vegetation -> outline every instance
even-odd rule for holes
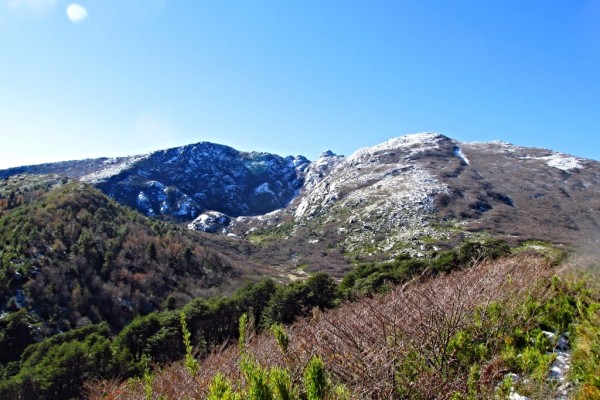
[[[202,362],[197,373],[191,376],[182,364],[177,363],[158,372],[152,383],[154,393],[165,398],[240,398],[241,393],[263,393],[256,398],[329,399],[366,398],[384,399],[399,398],[438,398],[473,399],[504,398],[514,391],[533,399],[554,398],[561,389],[560,382],[549,379],[549,368],[555,357],[552,352],[560,335],[566,332],[572,340],[574,364],[570,379],[577,388],[570,394],[581,399],[597,398],[598,383],[597,320],[600,303],[600,292],[585,279],[559,271],[543,257],[522,254],[489,262],[480,262],[473,267],[391,288],[383,295],[368,296],[328,312],[318,312],[286,328],[276,324],[269,332],[247,338],[243,347],[231,346],[209,354]],[[91,398],[100,398],[101,393],[119,393],[119,399],[135,398],[141,389],[133,381],[125,385],[107,381],[89,386]],[[283,396],[276,394],[277,384],[283,388]],[[173,382],[178,382],[178,391],[173,390]]]
[[[360,265],[342,279],[339,289],[343,298],[354,299],[363,295],[376,292],[383,292],[398,284],[406,282],[416,276],[426,275],[431,276],[456,269],[462,266],[469,265],[485,260],[492,260],[510,254],[510,248],[506,242],[497,240],[489,240],[484,242],[472,241],[466,242],[455,249],[439,253],[430,259],[419,259],[406,256],[401,256],[391,261],[380,263],[371,262]]]
[[[7,354],[2,372],[4,380],[0,385],[0,394],[8,393],[10,398],[70,398],[80,392],[84,380],[142,376],[147,374],[149,362],[153,365],[163,365],[183,358],[188,371],[194,375],[198,369],[196,351],[205,356],[228,340],[237,339],[246,329],[240,331],[238,321],[243,316],[244,325],[254,333],[271,324],[293,322],[297,317],[309,315],[312,309],[332,307],[336,293],[334,280],[324,274],[316,274],[304,282],[297,282],[288,286],[277,285],[271,279],[247,285],[230,297],[197,298],[185,306],[181,311],[169,310],[136,317],[114,337],[106,323],[75,329],[28,346],[22,351],[33,339],[26,341],[14,350],[15,355]],[[18,333],[25,328],[27,313],[23,310],[2,321],[6,324],[4,343],[12,343],[19,338]],[[63,384],[68,384],[69,391],[61,390]],[[85,354],[84,360],[80,359],[81,354]]]
[[[136,316],[162,308],[168,297],[167,306],[177,305],[179,299],[190,299],[200,294],[196,288],[208,288],[222,283],[224,279],[235,273],[231,266],[216,254],[206,249],[172,225],[148,219],[115,203],[91,187],[77,183],[69,183],[8,211],[0,219],[0,306],[9,311],[24,309],[36,320],[45,322],[41,334],[45,335],[92,323],[107,321],[112,329],[120,330]]]
[[[391,261],[359,264],[338,283],[326,273],[316,273],[305,280],[282,285],[268,279],[248,284],[229,296],[207,297],[203,290],[228,281],[237,274],[233,266],[174,225],[148,219],[118,205],[87,185],[52,179],[14,187],[0,185],[0,398],[20,399],[103,398],[153,398],[266,399],[435,398],[474,399],[506,396],[514,391],[532,398],[547,398],[562,390],[561,382],[548,380],[548,372],[557,355],[553,352],[561,335],[566,334],[574,347],[570,380],[577,387],[571,394],[584,400],[600,397],[600,289],[595,278],[583,278],[556,268],[564,263],[564,252],[540,242],[527,242],[512,250],[504,241],[472,241],[422,260],[402,255]],[[284,224],[269,234],[278,235],[288,229]]]

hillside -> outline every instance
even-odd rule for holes
[[[56,174],[93,184],[110,197],[148,216],[165,216],[181,220],[192,220],[205,210],[217,211],[233,216],[263,214],[286,206],[297,194],[302,185],[302,173],[309,163],[304,157],[283,157],[269,153],[241,152],[227,146],[205,142],[159,151],[148,154],[128,157],[92,159],[18,167],[0,171],[0,179],[19,174]]]
[[[91,379],[119,379],[147,375],[153,362],[159,367],[187,356],[192,347],[208,360],[194,381],[198,391],[189,396],[204,397],[215,372],[210,365],[222,356],[235,368],[237,353],[226,344],[238,338],[237,318],[248,311],[257,334],[269,327],[309,316],[314,308],[329,309],[343,302],[361,300],[326,315],[354,315],[367,326],[373,316],[400,348],[386,348],[397,368],[401,358],[415,356],[399,344],[411,337],[424,339],[424,333],[406,331],[396,338],[401,326],[422,323],[417,320],[387,321],[388,317],[425,312],[416,303],[431,299],[412,300],[403,290],[417,286],[451,296],[439,302],[461,301],[459,331],[475,329],[491,348],[478,361],[480,378],[502,357],[501,370],[535,374],[503,351],[525,352],[522,334],[529,339],[545,330],[559,336],[566,331],[576,332],[582,319],[594,320],[595,307],[584,315],[574,304],[596,302],[597,296],[570,281],[561,289],[570,308],[564,310],[564,322],[552,309],[537,306],[559,294],[537,289],[553,287],[556,271],[543,257],[559,260],[566,252],[597,248],[600,217],[600,163],[548,150],[520,147],[500,142],[463,143],[436,133],[406,135],[343,157],[328,150],[315,161],[263,153],[247,153],[216,144],[202,143],[131,157],[63,162],[0,171],[0,324],[0,344],[7,349],[0,358],[0,398],[67,398],[81,396],[82,385]],[[465,393],[467,367],[459,363],[442,378],[419,363],[424,380],[404,395],[396,385],[378,387],[384,372],[352,372],[359,361],[336,360],[332,353],[352,354],[353,349],[328,350],[307,337],[293,359],[306,365],[311,357],[301,351],[314,347],[324,357],[332,379],[360,397],[383,398],[395,392],[401,398],[432,398],[431,393],[418,392],[420,386]],[[492,327],[519,341],[521,347],[508,349],[468,324],[485,301],[511,305],[505,316],[525,325]],[[326,345],[328,334],[341,337],[364,329],[336,319],[333,332],[318,324],[318,313],[315,320],[298,323],[306,332],[314,328]],[[516,303],[526,293],[537,300],[535,320],[531,326]],[[285,358],[275,362],[293,375],[294,386],[302,380],[303,364],[292,364]],[[446,274],[474,263],[478,284],[462,273]],[[522,254],[498,264],[481,264],[483,260],[505,256],[510,252]],[[490,393],[494,379],[482,381],[479,399]],[[377,363],[385,354],[361,346],[362,358],[374,352]],[[180,340],[187,327],[179,320],[181,310],[191,332],[186,343]],[[257,349],[255,357],[268,365],[275,359]],[[227,378],[239,381],[236,391],[246,385],[234,368]],[[536,358],[538,382],[546,359]],[[385,302],[412,304],[413,308],[397,309]],[[351,339],[361,343],[377,340],[368,336]],[[381,291],[392,291],[397,297],[377,297]],[[502,274],[520,284],[500,282]],[[210,356],[220,345],[225,353]],[[545,256],[527,255],[532,250]]]
[[[163,369],[148,370],[144,380],[133,380],[123,383],[108,381],[88,385],[91,398],[135,399],[150,395],[168,399],[225,399],[244,398],[250,393],[263,393],[259,398],[320,399],[488,399],[492,398],[547,399],[596,399],[600,396],[599,353],[600,292],[597,278],[578,276],[567,264],[558,268],[539,255],[523,253],[514,256],[483,263],[431,279],[418,279],[394,288],[386,294],[373,296],[324,312],[313,310],[312,316],[287,327],[278,326],[256,336],[249,329],[241,344],[232,344],[211,354],[196,365],[188,359]]]
[[[312,163],[302,156],[284,157],[267,153],[241,152],[226,146],[204,142],[132,157],[74,161],[16,168],[0,171],[0,178],[26,171],[31,174],[54,173],[91,183],[110,197],[147,215],[182,222],[190,229],[243,238],[258,246],[254,259],[273,265],[286,273],[301,274],[305,271],[325,270],[339,277],[348,271],[355,260],[384,259],[404,253],[425,257],[470,238],[483,239],[496,235],[513,243],[533,239],[548,240],[560,245],[595,248],[598,244],[600,221],[600,163],[545,149],[522,147],[501,142],[465,143],[434,133],[422,133],[398,137],[377,145],[361,149],[348,156],[340,156],[328,151]]]
[[[107,321],[112,329],[118,331],[136,316],[156,310],[181,306],[193,298],[218,293],[229,293],[243,282],[254,279],[265,272],[263,268],[245,258],[237,244],[225,239],[188,231],[167,223],[149,219],[132,210],[118,204],[87,184],[56,177],[20,175],[0,182],[0,310],[3,316],[10,315],[18,310],[25,311],[31,326],[30,341],[93,323]]]
[[[326,152],[308,168],[304,186],[300,194],[287,208],[259,217],[239,217],[231,223],[227,230],[261,245],[267,253],[278,248],[286,248],[294,256],[280,262],[292,270],[303,266],[312,271],[320,270],[325,265],[333,265],[331,273],[342,273],[345,267],[341,259],[387,259],[391,256],[408,253],[414,256],[426,257],[468,239],[481,239],[493,236],[515,243],[533,239],[547,240],[566,247],[593,248],[598,245],[600,221],[600,162],[585,160],[549,150],[514,146],[502,142],[480,143],[463,143],[439,134],[424,133],[399,137],[376,146],[361,149],[346,158]]]

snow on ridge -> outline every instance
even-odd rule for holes
[[[521,160],[541,160],[545,161],[548,166],[556,168],[566,172],[570,172],[577,169],[582,169],[585,167],[579,162],[582,160],[564,153],[552,151],[550,155],[544,156],[528,156],[520,157]]]
[[[436,133],[425,132],[421,133],[410,134],[395,138],[390,139],[383,143],[370,147],[361,148],[351,155],[347,160],[358,160],[369,154],[382,151],[400,148],[406,148],[412,154],[437,147],[440,140],[446,138],[444,135]]]
[[[548,166],[556,168],[564,171],[569,172],[576,169],[583,169],[583,165],[579,162],[580,160],[572,156],[562,153],[555,152],[552,155],[544,157],[540,157],[540,159],[545,160]]]
[[[440,141],[445,139],[445,136],[436,134],[415,134],[391,140],[381,145],[360,150],[338,164],[324,177],[313,182],[309,179],[305,180],[305,195],[297,205],[294,215],[296,219],[311,216],[320,208],[329,206],[341,200],[345,203],[360,203],[365,199],[373,199],[372,203],[362,207],[367,212],[379,212],[382,202],[389,205],[388,209],[413,209],[422,208],[429,209],[433,207],[432,199],[436,194],[449,192],[447,186],[437,180],[435,176],[421,168],[416,168],[414,161],[404,159],[403,163],[385,164],[371,164],[370,155],[379,151],[393,150],[406,148],[407,153],[411,154],[438,147]],[[415,149],[414,144],[419,145]]]
[[[462,143],[466,146],[484,147],[490,145],[510,153],[517,154],[518,158],[522,160],[540,160],[545,161],[548,166],[559,169],[566,172],[570,172],[574,170],[586,168],[583,163],[584,160],[565,153],[541,148],[519,146],[506,142],[498,140],[487,142],[472,142]],[[538,151],[547,154],[543,156],[537,155],[522,155],[530,151]]]
[[[494,141],[482,142],[480,141],[462,142],[462,145],[465,146],[479,148],[487,148],[492,147],[497,148],[509,153],[513,153],[523,148],[518,146],[511,143],[500,140],[492,140]]]
[[[106,166],[105,168],[100,170],[81,177],[81,181],[92,184],[100,182],[113,176],[118,174],[135,163],[142,160],[148,158],[150,154],[146,154],[142,155],[134,156],[130,157],[126,157],[122,162],[118,162],[116,158],[109,159],[104,162]]]
[[[470,163],[468,159],[465,155],[462,150],[459,146],[455,146],[453,150],[453,154],[457,157],[461,159],[466,165],[470,165]]]

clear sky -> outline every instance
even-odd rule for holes
[[[341,155],[408,133],[434,131],[462,141],[502,140],[521,145],[551,148],[584,157],[600,160],[600,0],[470,0],[435,1],[333,0],[272,1],[136,0],[0,0],[0,168],[25,164],[103,156],[129,155],[201,141],[219,142],[243,150],[269,151],[284,155],[302,154],[313,159],[328,148]]]

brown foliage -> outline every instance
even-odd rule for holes
[[[468,370],[457,367],[457,350],[448,345],[451,338],[469,323],[469,319],[478,313],[484,314],[490,302],[499,302],[508,307],[517,306],[526,293],[537,292],[541,297],[546,289],[538,283],[554,271],[541,258],[519,256],[486,263],[421,282],[413,281],[385,295],[365,298],[358,302],[346,304],[330,312],[314,312],[312,317],[300,321],[288,328],[290,344],[284,355],[270,333],[251,337],[247,349],[262,366],[287,366],[294,381],[301,382],[303,369],[314,354],[321,354],[334,382],[343,384],[358,398],[388,399],[395,398],[449,398],[454,391],[466,393]],[[153,392],[169,399],[189,398],[200,399],[206,396],[208,384],[217,372],[232,378],[239,378],[240,353],[237,346],[224,346],[204,359],[197,376],[191,377],[181,362],[156,373],[153,383]],[[110,383],[88,385],[90,397],[100,399],[107,392],[113,399],[128,399],[139,398],[144,389],[143,382],[122,384]],[[503,367],[498,360],[493,359],[483,371],[480,384],[484,385],[497,382]],[[484,325],[478,334],[492,336],[496,333]]]

